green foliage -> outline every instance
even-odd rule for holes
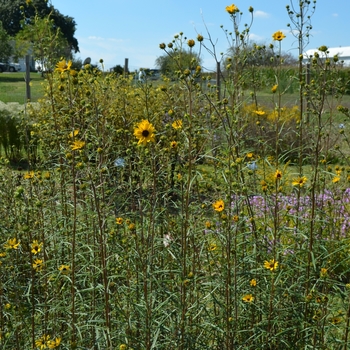
[[[4,156],[11,161],[18,161],[21,159],[23,148],[23,141],[21,135],[21,130],[19,129],[20,119],[20,113],[21,109],[19,105],[15,104],[11,105],[6,105],[2,103],[0,105],[0,146],[1,152],[4,152]]]
[[[8,62],[8,60],[11,56],[13,52],[13,47],[11,44],[11,40],[9,36],[4,29],[0,20],[0,61],[3,62]]]
[[[2,21],[4,28],[10,37],[14,37],[26,26],[23,26],[23,19],[25,19],[25,24],[34,24],[36,16],[42,19],[49,17],[54,21],[56,28],[60,28],[62,34],[69,44],[69,51],[79,52],[78,41],[74,36],[76,28],[76,24],[73,18],[68,16],[63,15],[57,10],[47,0],[32,0],[28,6],[24,0],[0,0],[0,21]]]
[[[182,44],[182,41],[178,40],[174,40],[172,43],[168,44],[168,49],[164,55],[158,57],[155,62],[156,67],[160,69],[161,73],[167,76],[172,77],[177,76],[186,70],[192,71],[196,69],[201,63],[201,59],[198,54],[191,50],[186,50]]]
[[[167,79],[156,85],[147,80],[142,84],[135,84],[132,79],[103,72],[87,64],[79,73],[67,61],[61,61],[55,71],[47,74],[45,95],[38,105],[28,104],[20,120],[21,129],[30,131],[30,137],[25,144],[28,154],[38,146],[40,158],[28,157],[29,168],[25,173],[11,170],[3,158],[0,170],[0,204],[2,248],[0,252],[0,344],[2,349],[56,348],[121,349],[227,349],[333,349],[349,347],[350,301],[349,237],[350,217],[350,177],[349,108],[340,104],[342,93],[338,72],[341,68],[333,59],[329,63],[315,62],[310,72],[317,80],[304,81],[305,68],[300,62],[296,77],[301,98],[288,107],[283,102],[288,86],[282,86],[284,64],[278,57],[271,73],[275,80],[268,93],[272,107],[263,103],[255,93],[246,93],[247,77],[255,78],[242,64],[229,68],[219,93],[217,86],[199,84],[200,65],[192,71],[170,50],[169,55],[175,59],[177,82]],[[240,13],[233,5],[228,7],[229,17],[236,29]],[[303,18],[307,18],[309,3],[301,1],[298,5]],[[188,42],[182,35],[174,39],[177,46],[184,47]],[[344,115],[344,124],[338,125],[339,113]],[[342,164],[332,165],[335,154]],[[238,45],[244,45],[244,34]]]
[[[274,51],[274,45],[267,46],[262,44],[260,45],[256,43],[251,43],[242,48],[237,52],[235,52],[235,47],[231,47],[228,51],[227,56],[234,60],[237,55],[241,56],[240,60],[247,67],[255,66],[258,67],[271,67],[275,66],[276,53]],[[281,52],[278,56],[283,59],[283,63],[287,66],[297,66],[298,61],[291,53]]]
[[[59,58],[69,56],[69,52],[67,53],[68,44],[66,40],[50,15],[44,18],[41,18],[36,14],[33,20],[32,24],[25,25],[23,29],[16,35],[16,47],[18,56],[23,56],[30,50],[35,61],[39,61],[42,69],[46,71],[54,69],[55,62],[57,62]]]
[[[112,69],[115,73],[120,75],[124,73],[124,69],[121,65],[117,65],[112,68]]]

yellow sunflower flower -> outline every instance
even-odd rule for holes
[[[50,349],[53,349],[59,346],[61,342],[61,338],[57,337],[53,340],[49,340],[47,343],[47,347]]]
[[[32,250],[31,251],[34,255],[38,254],[41,250],[41,248],[43,244],[44,243],[40,243],[36,240],[35,239],[31,245]]]
[[[35,339],[35,343],[36,347],[40,349],[40,350],[48,348],[47,347],[47,343],[49,342],[50,336],[51,335],[45,335],[44,333],[44,335],[36,340]]]
[[[340,176],[335,176],[332,180],[333,183],[336,183],[340,181]]]
[[[119,217],[117,218],[116,219],[116,224],[121,225],[123,222],[123,218]]]
[[[217,247],[216,243],[210,243],[208,247],[208,251],[214,251],[218,248]]]
[[[66,275],[70,273],[70,266],[68,265],[62,265],[58,268],[61,273]]]
[[[180,120],[176,120],[172,123],[172,127],[177,130],[182,128],[183,122],[182,124],[182,120],[178,119]]]
[[[214,203],[213,202],[213,207],[215,211],[220,212],[222,212],[224,209],[225,208],[224,201],[220,199],[221,200],[219,200]]]
[[[137,126],[134,131],[134,135],[139,141],[138,140],[138,145],[143,145],[143,146],[147,145],[148,142],[155,142],[155,134],[154,136],[155,129],[153,125],[147,120],[142,120]]]
[[[275,41],[281,41],[286,37],[283,32],[279,31],[275,32],[272,36]]]
[[[226,11],[230,14],[232,15],[238,12],[239,12],[239,11],[238,7],[233,4],[232,5],[226,6]]]
[[[274,173],[274,177],[276,180],[280,180],[282,177],[282,172],[280,170],[276,170],[275,175]]]
[[[245,294],[247,295],[243,296],[242,300],[247,303],[250,303],[254,301],[254,296],[251,294]]]
[[[33,179],[35,174],[34,171],[30,171],[30,172],[25,173],[23,177],[25,179]]]
[[[78,141],[74,141],[71,145],[71,150],[78,150],[82,149],[85,145],[85,143],[86,142],[82,141],[76,140]]]
[[[256,279],[252,279],[250,282],[250,286],[252,287],[256,287],[257,283]]]
[[[58,62],[56,65],[55,71],[63,73],[63,72],[68,71],[70,70],[72,65],[72,61],[71,61],[66,62],[66,60],[61,60],[63,61]]]
[[[276,270],[278,266],[278,262],[273,259],[269,261],[266,260],[264,263],[264,266],[265,268],[270,270],[272,272],[276,271]]]
[[[9,249],[18,249],[19,245],[20,245],[20,241],[16,241],[18,240],[15,238],[11,239],[10,239],[4,244],[4,248]]]
[[[170,143],[170,147],[173,149],[177,148],[178,144],[179,143],[175,141],[171,141]]]
[[[268,188],[268,185],[266,181],[265,180],[261,180],[260,185],[261,183],[261,187],[264,192],[266,192]]]
[[[321,268],[320,275],[321,279],[322,278],[326,277],[328,273],[328,269],[326,268]]]
[[[301,187],[306,183],[307,179],[305,176],[301,176],[303,177],[299,177],[295,179],[293,179],[292,184],[293,186],[297,186]]]
[[[74,129],[69,135],[70,138],[72,138],[78,135],[80,131],[79,129]]]
[[[266,113],[264,111],[260,110],[258,110],[254,111],[255,114],[259,116],[264,116]]]
[[[43,267],[43,260],[39,259],[34,259],[32,266],[35,271],[41,271]]]

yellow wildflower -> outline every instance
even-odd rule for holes
[[[278,87],[277,83],[276,85],[275,85],[271,88],[271,92],[274,93],[277,91]]]
[[[272,36],[275,41],[281,41],[286,37],[283,32],[279,31],[275,32]]]
[[[273,272],[276,271],[276,270],[278,266],[278,262],[273,259],[269,261],[266,260],[264,263],[264,267],[267,269],[268,269]]]
[[[30,171],[30,172],[25,173],[23,177],[25,179],[33,179],[34,177],[34,171]]]
[[[254,287],[258,284],[257,283],[256,279],[252,279],[250,282],[250,286]]]
[[[74,137],[78,135],[80,131],[79,129],[74,129],[69,135],[69,137],[73,138]]]
[[[208,251],[215,251],[217,249],[217,245],[215,243],[211,243],[210,245],[209,243]]]
[[[41,250],[41,248],[43,244],[44,243],[40,243],[36,240],[35,239],[31,245],[32,250],[31,251],[34,255],[38,254]]]
[[[155,129],[153,125],[147,120],[142,120],[137,126],[134,130],[134,135],[139,141],[138,140],[138,145],[142,144],[142,145],[146,146],[148,142],[155,142],[155,134],[154,136]]]
[[[58,62],[56,65],[55,71],[63,73],[63,72],[68,71],[71,69],[72,61],[65,62],[67,61],[65,60],[61,60],[63,61]]]
[[[264,116],[266,113],[264,111],[260,110],[257,110],[253,112],[259,116]]]
[[[172,124],[172,127],[177,130],[182,128],[183,123],[182,120],[178,119],[179,120],[175,120]]]
[[[33,269],[37,271],[41,271],[43,267],[43,260],[39,259],[34,259],[33,263],[32,264]]]
[[[85,142],[83,141],[76,140],[78,141],[74,141],[71,145],[71,149],[74,150],[79,150],[81,149],[85,146]]]
[[[274,177],[276,180],[280,180],[282,177],[282,172],[280,170],[276,170],[275,175],[274,173]]]
[[[329,271],[325,268],[321,268],[320,275],[321,278],[323,278],[327,276],[328,272]]]
[[[254,296],[251,294],[246,294],[242,299],[244,302],[249,303],[250,303],[254,301]]]
[[[239,12],[239,11],[238,7],[233,4],[232,5],[226,6],[226,11],[230,14],[232,15],[238,12]]]
[[[121,225],[123,222],[123,218],[119,217],[117,218],[116,219],[116,224]]]
[[[336,183],[340,181],[340,176],[335,176],[332,180],[333,183]]]
[[[178,144],[179,143],[175,141],[171,141],[170,143],[170,147],[173,149],[177,148]]]
[[[70,266],[68,265],[62,265],[58,268],[61,273],[66,275],[70,273]]]
[[[47,345],[49,349],[53,349],[59,346],[61,342],[61,338],[57,337],[53,340],[49,340],[47,343]]]
[[[306,183],[307,179],[305,176],[301,176],[303,177],[299,177],[295,179],[293,179],[292,184],[293,186],[297,186],[301,187]]]
[[[11,239],[10,239],[4,244],[4,248],[9,249],[18,249],[19,245],[20,245],[20,241],[17,242],[17,239],[15,238]]]
[[[213,202],[213,207],[215,211],[219,212],[223,211],[225,207],[224,202],[224,201],[220,199],[221,200],[219,200],[214,203]]]

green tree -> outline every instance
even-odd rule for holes
[[[112,68],[113,72],[117,74],[118,75],[122,75],[124,72],[124,68],[120,65],[119,64],[113,67]]]
[[[43,71],[48,70],[52,70],[57,62],[62,57],[70,57],[70,50],[67,41],[61,32],[59,27],[56,27],[54,21],[49,14],[46,18],[41,18],[36,14],[31,22],[31,23],[24,25],[22,29],[16,36],[17,55],[23,55],[30,51],[35,61],[39,61]]]
[[[3,23],[3,27],[10,36],[14,36],[23,29],[23,26],[29,24],[33,24],[36,16],[40,18],[45,18],[50,15],[51,20],[53,20],[53,25],[55,28],[59,28],[62,35],[67,41],[69,47],[72,52],[78,52],[79,50],[78,42],[74,35],[76,28],[76,23],[73,18],[62,14],[57,10],[46,0],[33,0],[29,1],[21,0],[0,0],[0,20]]]
[[[161,73],[165,75],[170,76],[174,75],[178,71],[183,71],[186,69],[195,70],[197,66],[201,64],[201,60],[199,56],[195,52],[183,50],[174,50],[158,57],[155,62],[155,66],[160,69]]]
[[[5,62],[7,62],[10,56],[12,55],[13,51],[13,47],[11,44],[11,39],[10,37],[4,29],[1,22],[0,23],[0,61]]]

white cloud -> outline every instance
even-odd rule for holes
[[[105,40],[101,37],[93,36],[89,36],[88,39],[91,40],[99,40],[97,41]]]
[[[251,40],[255,42],[261,42],[265,40],[266,38],[262,36],[256,35],[258,34],[250,33],[249,36],[249,40]]]
[[[333,17],[337,17],[340,16],[336,13],[333,13],[332,15]]]
[[[270,16],[271,15],[263,11],[259,10],[255,11],[254,12],[254,17],[257,18],[269,18]]]

